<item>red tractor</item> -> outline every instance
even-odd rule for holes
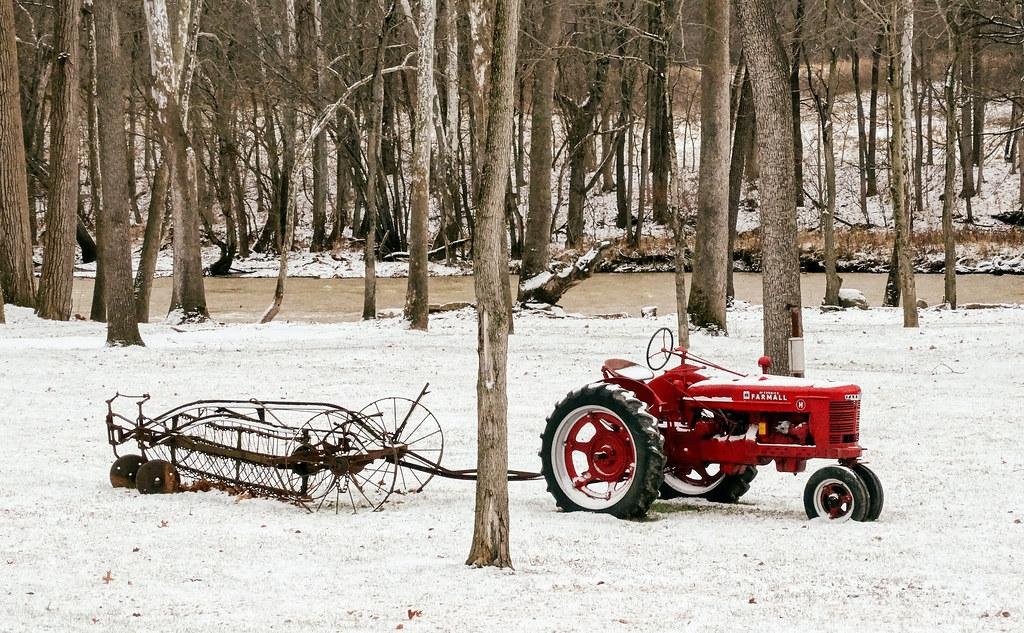
[[[620,518],[644,517],[655,498],[700,497],[716,502],[735,503],[748,491],[759,467],[774,461],[778,472],[804,472],[807,460],[815,458],[838,460],[838,465],[825,466],[810,477],[803,496],[808,518],[824,517],[831,520],[873,521],[881,514],[884,493],[878,477],[860,461],[863,451],[858,442],[861,389],[856,385],[765,374],[772,360],[761,357],[762,375],[741,374],[695,356],[683,347],[675,347],[671,330],[663,328],[654,333],[647,348],[648,369],[628,360],[608,359],[602,367],[603,379],[567,394],[547,419],[541,454],[544,476],[559,508],[565,511],[584,510],[609,513]],[[675,356],[682,364],[655,376]]]

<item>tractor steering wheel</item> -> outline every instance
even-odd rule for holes
[[[674,348],[674,335],[671,329],[664,327],[656,331],[652,336],[648,344],[646,354],[647,364],[650,369],[656,371],[660,370],[666,366],[673,354]]]

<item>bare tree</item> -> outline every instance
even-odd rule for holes
[[[79,176],[79,145],[78,120],[79,98],[79,28],[82,0],[59,0],[55,8],[53,89],[50,130],[50,184],[46,217],[45,249],[36,309],[38,315],[45,319],[68,320],[71,314],[71,295],[73,275]]]
[[[124,125],[125,111],[124,105],[125,89],[124,78],[127,74],[120,48],[120,33],[114,0],[98,0],[95,11],[96,45],[97,58],[105,71],[97,74],[97,87],[101,170],[104,178],[100,216],[104,229],[100,232],[105,268],[105,285],[104,289],[107,323],[107,345],[143,345],[138,328],[133,296],[131,246],[129,231],[131,208],[129,197],[127,165],[130,159]]]
[[[28,190],[25,167],[26,163],[24,146],[14,12],[14,1],[0,0],[0,94],[0,290],[14,304],[27,307],[35,306],[31,228],[29,217]]]
[[[551,238],[552,211],[551,188],[553,103],[556,73],[556,48],[561,33],[563,4],[562,0],[544,0],[537,38],[543,48],[534,69],[534,80],[532,91],[531,124],[530,130],[528,211],[526,223],[520,279],[524,282],[545,271],[549,263],[549,246]],[[522,301],[523,287],[521,282],[519,293]]]
[[[169,184],[173,223],[174,274],[171,304],[168,317],[180,322],[207,320],[209,316],[206,304],[200,252],[198,205],[195,196],[195,179],[189,175],[194,169],[194,154],[190,151],[188,133],[188,96],[195,65],[195,51],[202,0],[183,0],[177,4],[178,12],[173,30],[168,14],[166,0],[145,0],[146,25],[149,37],[154,101],[157,105],[156,118],[163,149],[163,160],[168,163]],[[172,32],[177,34],[172,43]]]
[[[890,150],[890,191],[892,199],[895,230],[894,247],[898,270],[898,283],[902,300],[905,327],[918,327],[917,301],[911,257],[909,211],[912,125],[909,108],[912,101],[910,76],[911,68],[914,19],[913,10],[913,0],[893,0],[886,14],[886,42],[890,65],[888,86],[889,90],[889,113],[892,126],[889,146]]]
[[[486,152],[488,159],[482,173],[480,206],[477,217],[474,250],[474,280],[478,314],[478,374],[477,387],[478,431],[478,476],[473,540],[466,565],[510,567],[507,479],[507,388],[506,384],[509,313],[503,288],[508,289],[507,252],[503,246],[504,204],[511,157],[514,88],[519,22],[520,0],[497,0],[495,4],[491,80],[489,95]]]
[[[816,74],[812,72],[810,61],[805,58],[807,67],[808,83],[816,109],[821,137],[821,149],[824,157],[825,185],[824,200],[819,204],[824,247],[826,286],[823,305],[839,306],[839,293],[842,281],[837,272],[837,258],[835,238],[836,188],[836,162],[833,111],[838,89],[838,48],[834,43],[828,47],[829,63],[827,77],[823,78],[820,71]],[[823,27],[825,39],[831,39],[836,35],[828,32],[829,17],[837,15],[834,0],[826,0]]]
[[[411,215],[409,229],[409,268],[407,294],[404,315],[413,329],[427,330],[429,320],[428,275],[428,227],[430,192],[431,152],[433,133],[434,79],[434,39],[436,15],[436,4],[434,0],[420,0],[419,38],[417,58],[417,95],[415,117],[415,140],[412,163]]]
[[[737,10],[744,51],[751,79],[760,170],[764,350],[774,360],[770,371],[788,375],[790,368],[788,342],[791,332],[791,311],[800,306],[801,297],[797,240],[793,164],[792,114],[788,76],[789,67],[782,41],[773,3],[768,0],[737,0]]]
[[[729,248],[730,105],[729,26],[729,6],[717,0],[705,0],[704,44],[701,74],[701,133],[696,234],[694,244],[693,273],[687,310],[694,325],[726,332],[726,308],[727,268],[733,262]]]
[[[944,301],[953,309],[957,308],[955,235],[953,228],[953,213],[956,202],[955,182],[956,178],[956,147],[954,143],[957,133],[957,67],[960,62],[960,38],[954,16],[950,10],[943,13],[947,31],[950,54],[950,58],[945,71],[943,98],[945,125],[944,164],[944,190],[942,204],[942,225],[944,248]]]

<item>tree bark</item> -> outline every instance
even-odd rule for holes
[[[44,242],[44,255],[36,311],[41,318],[67,321],[71,315],[71,296],[73,276],[79,176],[79,140],[78,121],[79,99],[79,29],[81,10],[81,0],[59,0],[55,8],[53,88],[50,127],[50,181]]]
[[[788,342],[791,332],[791,310],[801,305],[799,266],[797,247],[796,215],[794,207],[795,194],[791,95],[787,76],[789,67],[775,15],[774,4],[766,0],[738,0],[737,9],[743,45],[751,79],[755,112],[760,171],[762,252],[764,353],[774,359],[770,371],[779,374],[790,374]]]
[[[19,74],[15,31],[14,0],[0,0],[0,103],[0,288],[7,300],[16,305],[30,307],[35,306],[31,229],[29,216],[28,191],[20,98]]]
[[[649,11],[649,30],[656,36],[649,39],[651,68],[648,85],[649,112],[651,116],[649,142],[651,182],[650,193],[653,220],[660,224],[669,224],[668,197],[669,163],[668,132],[667,53],[670,30],[666,24],[666,14],[672,15],[671,0],[653,0],[648,3]],[[727,13],[727,8],[720,9]]]
[[[803,30],[805,22],[805,9],[804,0],[797,0],[795,11],[795,28],[792,57],[789,69],[789,78],[792,118],[793,160],[795,206],[804,207],[803,178],[803,146],[801,122],[801,103],[800,68],[801,58],[805,55],[803,37]]]
[[[369,128],[367,139],[366,159],[367,163],[367,177],[365,185],[366,211],[363,224],[367,227],[364,244],[364,300],[362,318],[365,320],[376,319],[376,233],[378,210],[378,174],[379,170],[384,100],[384,90],[383,71],[386,37],[395,13],[395,4],[393,0],[382,21],[375,56],[374,74],[371,83],[371,96]]]
[[[693,325],[726,333],[726,312],[727,269],[731,263],[729,247],[730,102],[729,27],[729,5],[718,0],[705,0],[704,14],[705,18],[701,78],[701,134],[696,233],[694,245],[693,270],[687,311]]]
[[[871,53],[871,70],[868,123],[868,137],[865,162],[867,197],[878,196],[877,181],[877,165],[876,161],[878,110],[879,74],[882,49],[884,41],[884,29],[880,29]]]
[[[146,25],[149,37],[154,99],[157,104],[157,122],[163,146],[163,160],[167,163],[173,226],[174,273],[172,295],[168,318],[177,323],[203,321],[209,318],[205,296],[199,237],[199,222],[194,181],[189,175],[194,166],[194,155],[190,152],[187,130],[188,96],[195,59],[195,49],[202,0],[186,0],[179,3],[175,39],[171,40],[172,31],[165,0],[145,0]]]
[[[478,379],[477,383],[478,435],[478,475],[473,539],[466,565],[478,566],[512,567],[509,549],[509,516],[507,486],[507,395],[506,384],[509,313],[502,287],[508,288],[507,254],[502,246],[505,191],[508,179],[512,141],[513,98],[519,24],[519,0],[497,0],[495,9],[492,66],[486,146],[488,160],[483,169],[474,247],[474,281],[478,313]]]
[[[549,246],[551,239],[552,209],[551,194],[553,102],[556,73],[556,49],[561,33],[562,9],[563,2],[559,0],[544,0],[543,7],[537,39],[544,48],[534,68],[534,80],[532,92],[528,206],[520,279],[519,300],[523,300],[523,282],[547,270],[549,262]]]
[[[125,112],[124,103],[125,91],[124,76],[129,72],[122,62],[117,15],[113,0],[97,0],[95,15],[96,48],[97,58],[106,72],[97,73],[101,170],[104,176],[103,199],[100,212],[105,229],[102,233],[105,268],[105,296],[107,325],[107,346],[143,345],[138,328],[133,300],[130,227],[131,207],[128,183],[128,148],[124,125]]]
[[[958,72],[957,66],[960,61],[960,39],[956,31],[953,14],[947,12],[945,16],[950,54],[950,59],[945,72],[943,98],[945,125],[944,160],[944,189],[942,205],[942,226],[944,250],[944,301],[953,309],[957,308],[955,235],[953,225],[953,216],[956,200],[955,186],[956,174],[956,147],[953,142],[957,134],[956,80]]]
[[[740,82],[739,97],[729,171],[729,234],[727,251],[729,260],[727,264],[727,299],[731,300],[734,296],[734,274],[733,255],[737,229],[739,206],[747,163],[747,157],[754,142],[754,129],[755,125],[751,86],[748,71],[744,68]]]
[[[415,141],[412,160],[411,214],[409,228],[409,268],[407,294],[404,315],[412,329],[427,330],[429,321],[428,252],[428,228],[430,193],[431,151],[434,129],[433,112],[435,91],[433,74],[434,64],[436,5],[435,0],[420,0],[419,39],[417,58],[417,89],[415,119]]]
[[[162,239],[165,220],[168,188],[169,166],[167,160],[163,160],[154,175],[151,190],[151,195],[139,264],[133,284],[136,318],[138,323],[147,323],[149,319],[150,302],[153,279]]]
[[[892,198],[899,285],[903,308],[904,327],[918,327],[917,301],[911,257],[909,216],[911,152],[910,143],[913,122],[908,113],[912,98],[910,92],[913,32],[913,0],[896,0],[892,6],[887,27],[887,44],[890,62],[889,85],[889,111],[892,124],[890,143],[890,190]]]
[[[328,179],[327,148],[327,133],[325,130],[315,138],[313,149],[313,178],[312,233],[310,245],[310,252],[322,251],[328,247],[326,226],[327,222],[327,185]],[[324,107],[326,96],[326,83],[325,76],[327,63],[324,47],[321,0],[310,0],[310,6],[313,32],[314,64],[314,110],[319,111]]]

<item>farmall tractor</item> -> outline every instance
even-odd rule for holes
[[[761,375],[741,374],[698,357],[681,347],[675,347],[671,330],[663,327],[652,336],[647,348],[647,369],[626,359],[608,359],[602,367],[603,379],[567,394],[548,417],[541,450],[544,476],[559,508],[564,510],[605,512],[621,518],[642,518],[656,498],[701,497],[714,502],[735,503],[747,492],[758,468],[774,461],[778,472],[803,473],[810,458],[836,460],[839,464],[823,467],[810,477],[803,496],[807,517],[837,520],[873,521],[881,514],[884,493],[878,477],[860,461],[863,450],[858,444],[861,391],[858,385],[767,375],[771,359],[760,358]],[[656,375],[673,357],[680,358],[680,365]]]

